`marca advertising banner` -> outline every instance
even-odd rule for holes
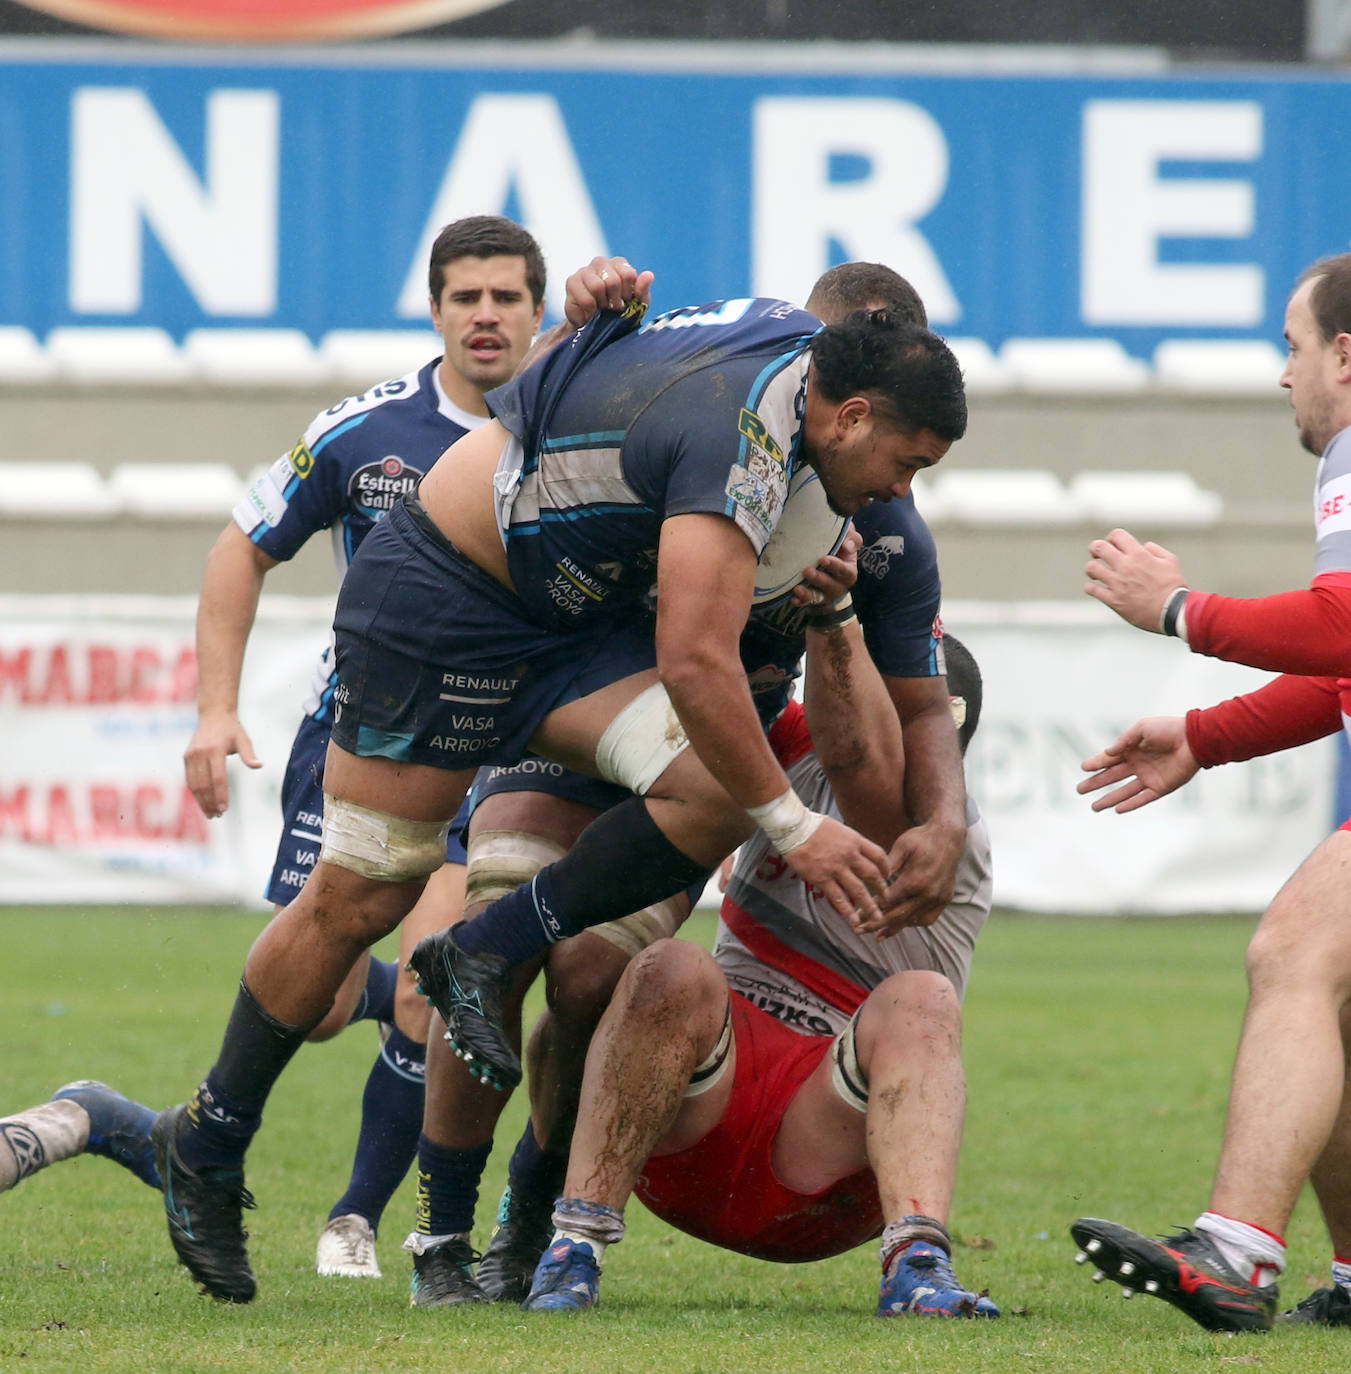
[[[239,714],[266,768],[256,773],[231,764],[231,805],[224,818],[208,822],[184,783],[182,756],[196,722],[195,608],[191,599],[63,598],[0,598],[0,903],[242,903],[260,908],[278,842],[280,785],[306,686],[328,634],[328,609],[321,603],[270,597],[250,639]]]
[[[884,50],[790,57],[780,50],[504,46],[454,49],[337,49],[313,58],[117,46],[109,57],[66,60],[72,48],[0,50],[0,322],[37,332],[74,324],[162,326],[178,339],[195,326],[297,327],[315,339],[332,329],[396,329],[426,320],[426,252],[438,227],[463,213],[506,212],[532,227],[547,250],[556,305],[565,274],[598,251],[620,252],[658,272],[657,302],[667,306],[751,293],[801,298],[822,269],[846,257],[887,261],[912,278],[941,331],[1000,344],[1010,336],[1115,337],[1142,357],[1169,336],[1279,339],[1283,304],[1296,273],[1314,257],[1347,247],[1351,182],[1344,174],[1351,116],[1351,76],[1205,70],[1112,74],[952,74],[908,68]]]
[[[309,673],[327,637],[328,603],[265,596],[246,662],[241,716],[266,767],[256,774],[232,763],[232,803],[225,818],[207,823],[183,784],[181,756],[194,724],[193,606],[187,601],[0,599],[0,903],[237,902],[258,908],[279,838],[279,787]],[[1258,911],[1332,825],[1336,754],[1330,742],[1205,774],[1180,793],[1130,816],[1096,815],[1074,790],[1080,763],[1141,715],[1176,712],[1250,688],[1264,675],[1190,655],[1181,645],[1123,627],[1100,608],[1046,605],[1015,608],[953,603],[944,615],[982,664],[985,708],[968,761],[969,788],[985,812],[993,837],[998,904],[1035,911],[1088,914]]]

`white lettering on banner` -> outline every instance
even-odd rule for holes
[[[755,102],[753,124],[752,288],[755,294],[803,301],[817,277],[833,263],[832,244],[839,244],[847,258],[883,261],[907,277],[919,293],[934,324],[960,320],[962,309],[933,248],[916,225],[939,204],[948,183],[948,146],[941,127],[927,111],[912,103],[893,99],[768,97]],[[865,162],[868,174],[854,180],[832,180],[832,159],[852,156]]]
[[[1086,103],[1083,116],[1082,319],[1088,325],[1258,326],[1264,319],[1265,275],[1257,263],[1166,263],[1159,260],[1160,241],[1167,238],[1248,238],[1255,228],[1255,190],[1248,179],[1160,177],[1160,164],[1169,160],[1227,162],[1256,160],[1263,150],[1263,109],[1256,101],[1135,101],[1093,100]]]
[[[142,222],[155,234],[205,313],[215,315],[258,316],[274,312],[277,302],[279,99],[275,91],[215,90],[206,99],[205,178],[199,179],[142,90],[87,88],[76,90],[72,104],[70,306],[78,313],[133,314],[142,306]]]
[[[195,704],[197,680],[196,652],[190,644],[168,648],[152,644],[119,644],[75,643],[50,645],[0,646],[0,702],[44,707]]]
[[[209,841],[206,819],[189,790],[183,784],[169,784],[161,780],[139,782],[96,782],[84,780],[66,783],[6,782],[0,785],[0,838],[45,846],[97,845],[137,840],[153,840],[205,846]]]
[[[427,264],[434,239],[443,225],[467,215],[503,213],[513,188],[520,208],[520,221],[538,240],[552,278],[609,250],[593,203],[555,98],[544,94],[494,94],[477,96],[469,110],[453,156],[429,214],[398,300],[398,315],[409,318],[425,318],[428,308]]]

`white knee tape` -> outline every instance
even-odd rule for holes
[[[596,749],[597,768],[604,779],[621,785],[640,796],[644,796],[668,766],[688,745],[688,739],[663,686],[654,684],[636,697],[622,709],[602,734]]]
[[[690,912],[689,899],[682,893],[629,916],[591,927],[589,933],[604,939],[631,958],[658,940],[672,937]]]
[[[848,1105],[863,1113],[867,1112],[869,1091],[866,1076],[862,1070],[857,1056],[856,1037],[858,1014],[856,1012],[846,1027],[840,1032],[830,1050],[832,1061],[832,1082],[838,1096]]]
[[[468,863],[466,879],[466,909],[498,899],[532,879],[539,870],[563,856],[565,848],[551,841],[525,833],[505,830],[487,830],[472,835],[468,844]]]
[[[412,821],[360,806],[325,793],[320,859],[374,880],[402,883],[422,879],[439,869],[445,862],[450,821]]]

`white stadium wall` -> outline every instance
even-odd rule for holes
[[[278,838],[279,786],[310,672],[328,633],[330,602],[265,595],[246,663],[240,714],[265,765],[258,773],[231,764],[232,804],[226,818],[207,823],[183,786],[181,756],[194,724],[193,604],[188,599],[0,597],[0,903],[238,903],[258,907]],[[985,710],[968,762],[969,785],[988,817],[994,841],[997,903],[1034,911],[1091,914],[1257,911],[1332,824],[1336,753],[1328,742],[1271,759],[1204,773],[1187,791],[1132,816],[1096,815],[1075,791],[1079,761],[1141,715],[1177,712],[1248,689],[1265,675],[1188,654],[1180,644],[1125,628],[1101,608],[1066,604],[951,603],[944,619],[977,655],[985,680]]]

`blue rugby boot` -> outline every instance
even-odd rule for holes
[[[601,1272],[592,1247],[588,1242],[563,1239],[552,1244],[542,1256],[536,1269],[530,1292],[521,1307],[529,1311],[573,1311],[597,1306],[599,1302],[599,1280]]]
[[[90,1122],[85,1152],[110,1159],[123,1166],[143,1182],[157,1190],[162,1188],[150,1132],[156,1117],[154,1110],[128,1098],[98,1080],[78,1080],[60,1087],[49,1100],[72,1100],[86,1111]]]
[[[893,1255],[882,1277],[876,1316],[881,1317],[907,1315],[967,1318],[999,1318],[1000,1310],[986,1294],[977,1294],[962,1287],[952,1268],[949,1255],[939,1246],[926,1240],[914,1240]]]

